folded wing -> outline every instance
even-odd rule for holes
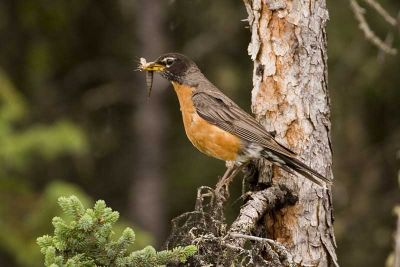
[[[225,96],[216,92],[198,92],[193,95],[192,99],[198,115],[212,124],[217,126],[226,131],[237,136],[250,143],[256,143],[270,150],[275,151],[283,155],[290,157],[296,156],[297,154],[276,141],[272,135],[259,123],[250,115],[239,107],[231,100]]]

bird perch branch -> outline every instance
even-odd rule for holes
[[[292,205],[297,201],[297,197],[292,194],[290,190],[282,186],[273,185],[273,186],[258,192],[254,193],[250,196],[251,199],[247,201],[241,209],[239,214],[236,219],[232,224],[229,231],[229,235],[236,234],[241,234],[250,235],[256,227],[258,221],[269,211],[282,207],[286,204],[290,204]],[[237,238],[233,243],[237,246],[242,247],[245,242],[245,238]]]

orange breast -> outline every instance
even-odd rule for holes
[[[223,160],[235,160],[241,145],[240,139],[237,137],[209,123],[198,115],[193,105],[192,98],[193,88],[173,82],[173,86],[176,92],[178,97],[183,118],[184,127],[187,135],[192,144],[199,150],[207,155]]]

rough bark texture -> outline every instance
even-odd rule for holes
[[[328,17],[325,1],[299,0],[281,1],[244,0],[249,16],[249,22],[251,33],[251,42],[249,46],[249,54],[254,62],[252,101],[252,110],[268,131],[276,131],[276,138],[297,152],[304,162],[327,177],[332,177],[331,165],[332,159],[330,140],[330,121],[329,98],[327,90],[327,57],[325,27]],[[288,248],[297,264],[304,266],[338,266],[335,251],[336,244],[334,239],[331,194],[331,190],[321,188],[300,176],[296,176],[274,169],[274,180],[284,184],[298,193],[299,201],[295,206],[289,206],[271,214],[266,221],[269,238],[277,240]]]
[[[283,207],[287,204],[295,204],[297,200],[297,196],[292,195],[291,191],[277,186],[272,186],[268,188],[257,192],[250,195],[250,199],[241,207],[239,215],[237,217],[230,227],[228,234],[235,233],[239,233],[249,235],[254,231],[256,226],[262,217],[268,212],[274,210],[279,209]],[[235,239],[234,245],[239,247],[243,247],[245,240],[243,239]]]

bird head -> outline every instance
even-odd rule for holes
[[[153,62],[149,62],[141,66],[141,69],[147,71],[152,71],[157,72],[165,78],[170,81],[174,82],[183,83],[185,78],[187,74],[193,70],[198,70],[198,69],[195,63],[187,57],[181,54],[177,53],[168,53],[163,55],[162,55],[157,59]]]

